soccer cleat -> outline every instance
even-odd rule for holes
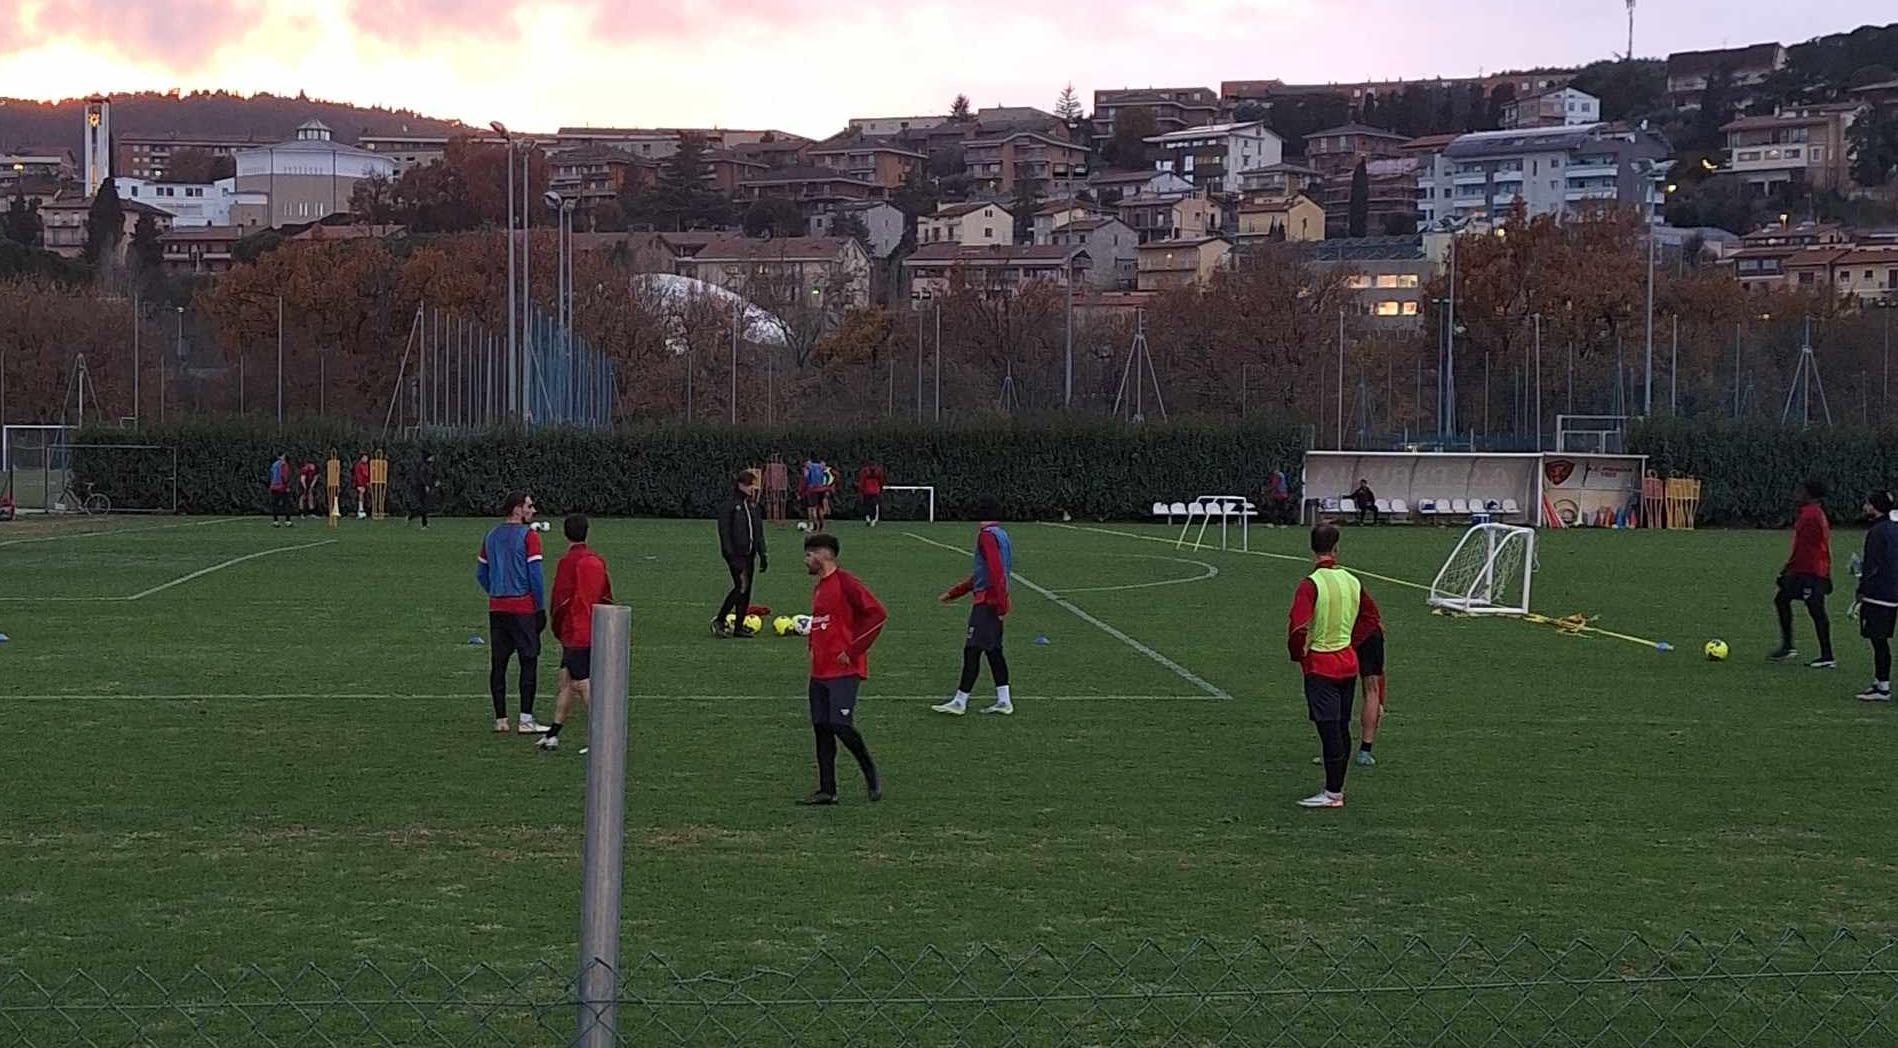
[[[1822,657],[1812,661],[1807,664],[1808,668],[1813,669],[1832,669],[1837,667],[1837,662],[1835,658],[1829,657]]]
[[[493,731],[498,734],[505,734],[510,730],[509,721],[504,717],[495,719]]]
[[[754,638],[758,635],[758,631],[754,630],[747,626],[741,625],[730,631],[729,636],[733,639],[750,639]]]
[[[1360,750],[1356,757],[1356,763],[1362,767],[1370,767],[1376,764],[1373,754]]]
[[[800,806],[828,806],[837,804],[837,799],[835,795],[818,791],[810,794],[796,802]]]
[[[879,802],[882,798],[882,791],[879,783],[869,785],[867,795],[870,802],[874,803]]]
[[[1005,716],[1012,715],[1013,711],[1012,703],[996,703],[979,711],[985,715],[1000,715]]]
[[[536,747],[544,751],[556,751],[559,747],[559,737],[555,735],[547,735],[536,741]]]
[[[1320,791],[1319,793],[1299,801],[1299,806],[1306,808],[1342,808],[1344,804],[1344,798],[1342,793],[1332,793],[1328,791]]]
[[[712,634],[715,638],[722,639],[728,638],[731,634],[731,630],[723,620],[716,619],[711,622],[711,630]]]
[[[1773,651],[1767,655],[1767,660],[1775,662],[1785,662],[1797,656],[1797,649],[1790,647],[1783,647]]]
[[[550,730],[547,726],[539,724],[531,716],[520,720],[517,730],[520,735],[544,735]]]
[[[1888,703],[1893,701],[1890,685],[1886,683],[1882,688],[1879,684],[1873,683],[1855,697],[1862,702],[1884,702]]]
[[[955,716],[963,716],[966,712],[966,706],[953,700],[930,707],[935,712]]]

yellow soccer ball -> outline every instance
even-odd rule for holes
[[[747,615],[744,621],[745,628],[753,633],[760,632],[763,628],[763,620],[761,616],[753,614],[754,615]]]
[[[792,631],[793,626],[793,622],[791,618],[787,616],[778,616],[773,623],[773,628],[776,635],[781,637],[786,636]]]
[[[1724,640],[1714,639],[1708,641],[1704,647],[1704,653],[1707,660],[1714,662],[1725,661],[1729,655],[1729,646]]]

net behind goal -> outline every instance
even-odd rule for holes
[[[1479,524],[1469,529],[1444,563],[1431,587],[1427,601],[1432,606],[1462,614],[1527,615],[1534,564],[1535,533],[1532,529],[1501,524]]]

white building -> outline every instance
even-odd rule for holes
[[[1006,208],[988,200],[943,206],[935,214],[918,218],[917,241],[918,246],[942,243],[950,243],[972,246],[1008,245],[1014,243],[1014,217]]]
[[[268,199],[263,193],[239,194],[234,177],[207,183],[181,183],[132,178],[115,178],[115,188],[121,199],[135,200],[169,212],[173,217],[173,228],[250,225],[259,224]],[[233,209],[240,203],[254,205],[243,210],[249,215],[247,221],[233,221]]]
[[[1158,146],[1166,154],[1154,162],[1157,171],[1172,173],[1209,192],[1237,192],[1242,173],[1279,164],[1283,161],[1283,140],[1260,121],[1246,123],[1230,123],[1188,128],[1146,138],[1148,144]]]
[[[83,155],[84,195],[89,198],[95,195],[106,178],[111,177],[112,141],[110,122],[110,101],[106,96],[96,95],[87,99],[84,109],[84,144]]]
[[[1601,104],[1599,98],[1571,87],[1559,89],[1512,101],[1505,106],[1502,118],[1502,128],[1509,129],[1592,125],[1601,122]]]
[[[1610,131],[1610,124],[1481,132],[1454,137],[1440,151],[1418,156],[1418,206],[1425,224],[1451,218],[1502,220],[1519,201],[1528,215],[1570,215],[1594,201],[1616,201],[1643,209],[1651,222],[1659,222],[1665,202],[1664,179],[1668,149],[1657,137],[1642,131]]]

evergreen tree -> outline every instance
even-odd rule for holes
[[[42,223],[37,210],[37,205],[29,203],[21,189],[14,197],[5,216],[4,226],[0,226],[0,235],[26,247],[36,248],[42,245]]]
[[[1884,186],[1898,162],[1898,117],[1889,110],[1875,109],[1859,117],[1848,132],[1852,179],[1867,189]]]
[[[1352,175],[1347,215],[1347,236],[1354,238],[1367,236],[1368,227],[1370,195],[1370,184],[1365,160],[1359,160]]]
[[[957,121],[968,121],[972,119],[971,103],[965,94],[958,94],[953,101],[950,113],[950,119]]]
[[[1083,113],[1082,106],[1070,81],[1065,87],[1058,99],[1055,108],[1055,114],[1065,123],[1072,124],[1081,119]]]
[[[143,212],[136,221],[131,242],[131,258],[135,271],[141,275],[156,273],[160,267],[163,259],[158,226],[150,212]]]
[[[1709,74],[1694,123],[1689,146],[1707,149],[1719,149],[1724,143],[1723,126],[1732,120],[1735,108],[1730,71],[1722,65]]]
[[[109,268],[116,263],[119,245],[123,237],[123,207],[112,178],[106,178],[102,183],[90,207],[86,223],[87,235],[82,257],[91,266]]]

